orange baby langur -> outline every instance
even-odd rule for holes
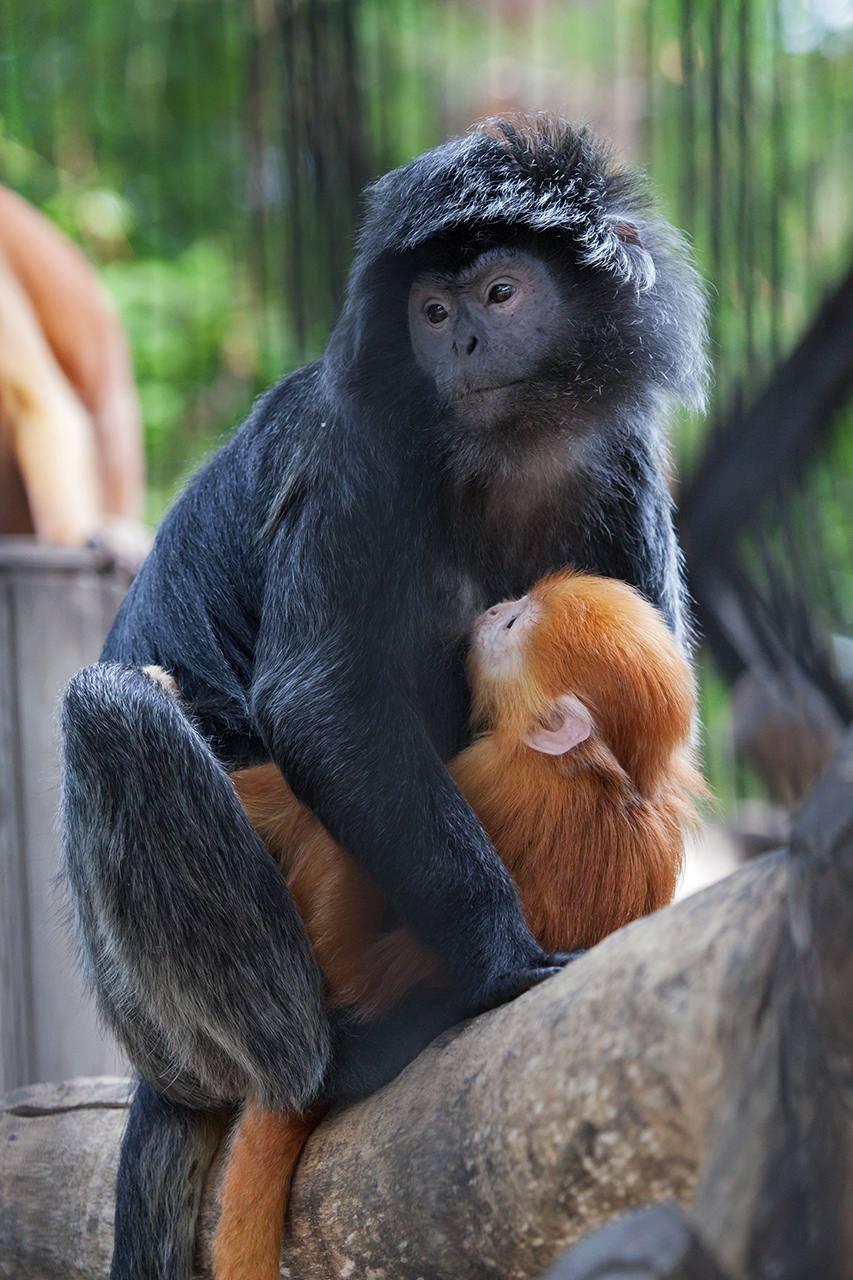
[[[671,901],[681,864],[684,834],[704,785],[692,762],[690,743],[696,696],[691,669],[657,611],[626,584],[564,570],[541,581],[523,599],[494,606],[475,623],[468,662],[474,723],[481,732],[449,767],[514,878],[530,928],[546,952],[590,948],[612,930]],[[380,934],[384,903],[376,886],[291,792],[274,766],[268,764],[233,776],[249,817],[283,867],[327,979],[330,1002],[370,1019],[386,1011],[416,984],[443,982],[437,959],[406,928]],[[216,1280],[274,1280],[278,1275],[283,1219],[293,1171],[316,1117],[267,1112],[249,1099],[234,1130],[221,1190],[221,1215],[213,1252]]]

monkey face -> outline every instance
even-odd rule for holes
[[[477,620],[472,636],[468,665],[476,721],[548,754],[561,754],[596,734],[635,780],[643,779],[689,739],[694,703],[692,670],[656,609],[625,583],[566,570],[542,578],[523,598],[493,606]]]
[[[533,750],[548,755],[562,756],[588,739],[594,730],[592,717],[587,707],[571,693],[548,699],[531,675],[530,650],[545,615],[544,605],[532,594],[491,607],[476,622],[472,637],[469,665],[476,695],[517,739]]]
[[[525,388],[553,353],[565,325],[566,304],[552,270],[543,258],[524,250],[495,247],[455,273],[418,275],[409,293],[409,331],[413,351],[419,367],[432,379],[442,400],[449,404],[458,422],[473,428],[485,428],[513,416],[524,399]]]
[[[526,595],[517,600],[500,603],[488,609],[475,622],[471,643],[471,661],[480,669],[487,668],[493,678],[518,671],[521,665],[525,640],[536,623],[541,611],[539,606],[530,596]]]
[[[524,730],[548,705],[530,678],[530,649],[543,618],[543,605],[530,594],[515,600],[500,603],[488,609],[476,620],[471,636],[467,665],[471,687],[475,720],[491,729],[503,725],[521,739]]]

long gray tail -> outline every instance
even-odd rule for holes
[[[188,1280],[193,1272],[195,1229],[205,1176],[225,1129],[225,1117],[195,1112],[164,1097],[142,1080],[134,1096],[122,1144],[116,1191],[115,1238],[110,1280]]]

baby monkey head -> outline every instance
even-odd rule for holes
[[[658,611],[625,583],[566,570],[542,579],[524,598],[491,607],[475,624],[468,658],[475,720],[502,740],[554,757],[566,757],[592,764],[607,750],[642,792],[654,787],[676,754],[688,747],[695,708],[695,689],[691,669]]]

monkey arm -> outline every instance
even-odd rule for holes
[[[365,668],[351,666],[344,685],[333,684],[325,672],[336,667],[327,653],[300,654],[291,647],[278,669],[262,668],[256,685],[255,710],[261,733],[273,757],[298,795],[374,878],[422,938],[437,948],[454,980],[474,1005],[491,1001],[502,978],[542,962],[545,958],[523,921],[516,891],[469,806],[462,798],[428,740],[426,732],[402,697],[380,688]]]
[[[144,492],[144,466],[140,412],[128,347],[119,318],[89,260],[48,218],[9,189],[0,187],[0,247],[7,269],[29,312],[29,328],[34,324],[39,340],[86,412],[95,434],[98,465],[103,483],[103,515],[137,521],[141,517]],[[63,474],[63,462],[53,459],[59,474]],[[19,311],[15,321],[19,330],[24,317]],[[9,341],[9,333],[3,332],[3,343]]]
[[[497,1002],[545,974],[546,957],[525,924],[512,880],[434,748],[423,723],[406,694],[395,660],[395,618],[365,618],[363,601],[372,599],[369,567],[352,565],[324,574],[297,542],[272,554],[257,650],[253,694],[253,713],[264,744],[299,798],[315,812],[328,830],[374,878],[420,936],[438,951],[464,1000],[471,1008]]]

